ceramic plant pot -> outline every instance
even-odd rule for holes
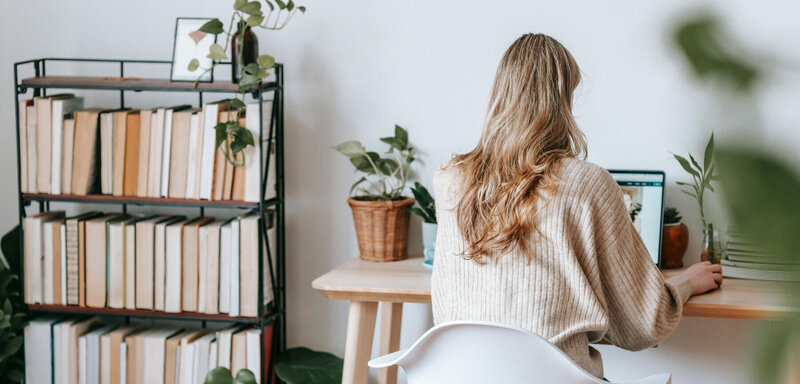
[[[679,268],[683,267],[682,259],[688,247],[689,233],[687,226],[682,223],[677,224],[667,224],[663,226],[662,243],[662,253],[661,268],[666,269]]]

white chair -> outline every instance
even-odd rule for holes
[[[371,368],[384,368],[397,365],[404,370],[409,384],[449,383],[468,384],[502,383],[506,384],[525,383],[550,383],[571,384],[604,383],[577,365],[559,349],[537,334],[520,328],[497,323],[457,321],[438,325],[429,330],[408,349],[378,357],[368,362]],[[671,375],[667,373],[650,376],[630,384],[671,384]]]

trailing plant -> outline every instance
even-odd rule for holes
[[[254,63],[243,63],[242,53],[246,28],[258,28],[275,31],[285,28],[297,12],[305,13],[305,6],[297,6],[293,0],[258,0],[254,1],[234,0],[233,13],[226,31],[222,22],[216,18],[209,21],[199,28],[201,32],[224,37],[224,47],[218,43],[211,44],[207,56],[213,63],[207,68],[201,68],[198,58],[191,59],[188,68],[191,71],[203,70],[195,82],[195,88],[202,76],[211,71],[221,62],[229,59],[226,53],[234,35],[233,27],[237,26],[243,32],[238,35],[237,49],[234,53],[243,69],[243,75],[238,80],[238,92],[230,104],[230,109],[236,111],[236,118],[216,124],[216,147],[221,148],[228,162],[236,166],[242,166],[245,162],[243,150],[248,146],[256,144],[249,130],[239,125],[239,118],[245,106],[244,95],[269,76],[268,70],[274,67],[275,59],[270,55],[259,55]],[[262,2],[270,9],[265,13],[262,9]]]
[[[672,207],[667,207],[664,211],[664,225],[677,224],[681,222],[682,218],[679,212],[676,208]]]
[[[415,182],[414,186],[410,188],[416,201],[416,206],[411,208],[411,212],[422,218],[424,222],[429,223],[436,224],[437,222],[435,206],[435,201],[426,188],[418,182]]]
[[[356,197],[362,199],[384,201],[401,199],[409,177],[410,165],[414,160],[415,149],[409,146],[407,131],[396,124],[394,136],[379,139],[390,146],[383,157],[376,152],[368,151],[359,141],[346,141],[334,147],[335,150],[348,157],[357,171],[366,174],[353,184],[350,190],[351,196],[355,191],[360,194]]]
[[[0,243],[2,247],[3,259],[0,263],[0,383],[23,383],[24,377],[23,330],[27,323],[27,317],[20,294],[18,276],[13,272],[19,259],[19,225],[3,237]]]
[[[247,369],[242,369],[238,371],[235,377],[234,377],[229,369],[224,367],[217,367],[208,372],[204,380],[203,384],[257,384],[257,381],[253,372]]]
[[[709,225],[707,222],[704,211],[704,198],[706,190],[715,192],[711,182],[718,180],[714,167],[714,138],[713,132],[705,148],[702,166],[690,152],[689,157],[690,161],[683,157],[673,153],[674,157],[685,171],[692,177],[693,183],[681,182],[677,182],[677,184],[683,186],[682,192],[692,197],[697,201],[702,225],[704,230],[708,230]]]
[[[278,356],[275,367],[275,372],[279,379],[289,384],[337,384],[342,382],[343,360],[335,355],[325,352],[315,351],[304,347],[290,348]]]

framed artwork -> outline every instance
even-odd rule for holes
[[[176,22],[172,63],[170,81],[192,81],[209,82],[213,82],[213,70],[204,73],[205,69],[210,68],[212,63],[211,59],[207,57],[211,45],[216,42],[216,35],[209,34],[199,31],[200,26],[213,19],[209,18],[177,18]],[[197,59],[199,62],[199,68],[194,71],[189,71],[189,65],[192,59]]]

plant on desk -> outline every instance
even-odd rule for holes
[[[23,383],[24,377],[23,331],[27,322],[27,318],[19,291],[19,279],[12,271],[20,270],[17,265],[19,258],[19,240],[20,232],[18,226],[2,237],[0,244],[2,248],[2,260],[0,260],[0,347],[0,383]]]
[[[720,263],[722,251],[719,242],[718,231],[714,230],[713,224],[707,222],[704,210],[704,197],[706,191],[715,192],[711,182],[718,180],[715,170],[714,155],[714,139],[713,132],[705,148],[702,167],[690,152],[689,157],[690,161],[683,157],[673,153],[674,157],[685,171],[692,177],[692,183],[682,182],[676,182],[685,188],[681,191],[692,197],[697,201],[704,234],[704,249],[701,255],[701,261],[710,261],[716,264]]]
[[[198,58],[191,59],[188,67],[190,71],[202,71],[194,85],[207,73],[211,71],[221,62],[229,59],[226,53],[230,44],[232,53],[231,58],[233,82],[238,83],[239,93],[235,99],[231,100],[230,108],[236,111],[236,118],[216,124],[216,146],[222,150],[228,162],[235,166],[242,166],[245,162],[243,150],[248,146],[256,144],[249,130],[239,124],[241,114],[245,106],[244,95],[269,76],[268,70],[274,67],[275,59],[269,55],[257,55],[258,43],[252,28],[258,28],[275,31],[283,29],[297,12],[305,13],[306,7],[296,6],[293,0],[286,2],[282,0],[262,0],[270,8],[265,15],[261,1],[234,0],[233,11],[227,32],[219,19],[214,19],[201,26],[199,32],[224,36],[224,47],[217,43],[211,44],[207,56],[213,63],[207,68],[201,68]],[[238,31],[232,31],[235,25]]]
[[[436,234],[438,229],[434,199],[425,187],[416,181],[411,190],[418,205],[411,208],[411,212],[422,218],[422,231],[423,253],[426,260],[432,260],[435,249]]]
[[[407,131],[396,124],[394,136],[380,138],[390,146],[383,157],[376,152],[368,151],[359,141],[347,141],[334,147],[339,152],[348,157],[355,170],[364,174],[350,189],[350,195],[356,194],[347,200],[352,209],[361,259],[373,261],[391,261],[407,259],[407,252],[410,208],[414,203],[414,199],[402,195],[409,178],[410,166],[414,159],[415,150],[409,146]]]
[[[689,234],[687,226],[681,222],[682,218],[676,208],[672,207],[667,207],[664,211],[664,221],[662,237],[662,256],[661,267],[665,269],[678,268],[683,267],[682,258],[688,246]]]

